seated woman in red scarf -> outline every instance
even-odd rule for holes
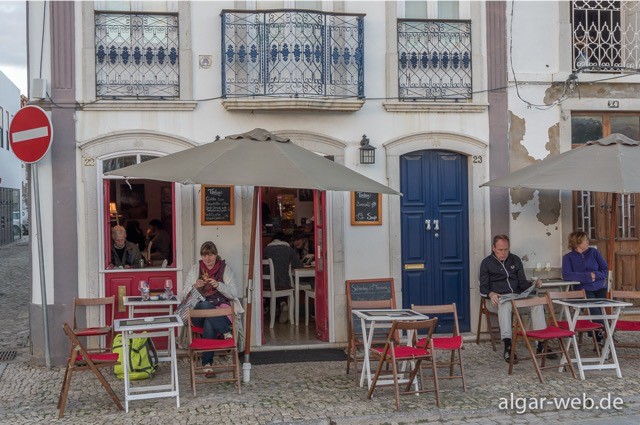
[[[186,278],[184,291],[186,295],[193,286],[204,296],[205,300],[198,303],[194,309],[212,309],[233,304],[235,313],[238,314],[243,312],[238,296],[239,292],[233,272],[219,256],[217,248],[213,242],[209,241],[203,243],[200,250],[201,260],[193,266]],[[231,321],[225,315],[220,317],[194,318],[193,325],[204,328],[203,338],[211,339],[228,339],[233,337],[232,333]],[[202,356],[202,366],[213,365],[213,352],[205,352]]]

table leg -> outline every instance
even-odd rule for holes
[[[373,336],[375,326],[375,322],[372,322],[370,330],[368,334],[366,328],[366,323],[365,319],[361,318],[361,327],[363,335],[364,349],[364,356],[361,374],[360,387],[364,386],[364,378],[366,374],[367,380],[367,389],[369,389],[372,381],[371,374],[369,359],[369,352],[371,347],[371,343]]]
[[[576,359],[575,359],[579,374],[581,380],[585,380],[585,376],[581,358],[579,350],[579,346],[575,334],[571,338],[567,338],[568,341],[565,346],[568,355],[570,347],[573,342],[574,351]],[[575,331],[576,326],[578,318],[580,314],[580,309],[575,309],[574,313],[572,316],[568,306],[563,306],[565,312],[565,316],[567,317],[570,330]],[[564,355],[560,365],[564,364]],[[569,358],[565,360],[568,362],[573,361]]]
[[[128,405],[130,394],[129,375],[128,370],[129,372],[128,357],[128,340],[126,332],[122,332],[122,354],[124,374],[123,381],[124,379],[125,395],[125,412],[128,413]]]
[[[132,305],[130,305],[128,309],[128,318],[130,319],[134,318],[134,311],[135,307]]]
[[[299,325],[299,292],[300,288],[299,281],[300,279],[299,274],[294,272],[294,284],[295,288],[294,295],[294,307],[295,305],[294,314],[294,321],[296,326]]]
[[[176,392],[176,403],[178,409],[180,406],[179,383],[178,378],[178,369],[176,349],[176,345],[174,328],[169,328],[170,336],[171,363],[172,371],[172,390]]]
[[[606,334],[606,340],[601,355],[600,365],[602,365],[606,360],[609,349],[611,352],[612,359],[616,372],[618,378],[622,378],[622,376],[613,340],[613,331],[617,322],[621,308],[619,307],[614,307],[611,309],[612,315],[611,313],[612,318],[610,319],[605,318],[603,321],[605,326]],[[602,308],[602,315],[605,316],[606,312],[604,308]]]

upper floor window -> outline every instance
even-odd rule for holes
[[[398,21],[398,92],[400,100],[459,100],[472,98],[472,68],[471,21],[451,20],[402,19]]]
[[[158,98],[175,99],[179,98],[179,60],[178,15],[165,13],[148,13],[95,11],[96,92],[97,98]],[[128,4],[130,2],[115,2]]]
[[[284,9],[253,12],[222,10],[222,84],[223,98],[264,96],[303,98],[315,97],[332,98],[364,98],[364,16],[360,15]]]
[[[573,69],[590,72],[607,71],[619,71],[625,68],[637,69],[640,65],[640,46],[637,41],[640,36],[640,3],[636,1],[619,1],[573,0],[572,6],[573,56]]]
[[[459,19],[459,4],[458,0],[440,0],[436,1],[414,0],[406,0],[406,1],[398,3],[400,9],[404,8],[404,14],[401,9],[399,15],[407,19]]]

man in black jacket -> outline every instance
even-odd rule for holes
[[[489,299],[486,305],[490,311],[497,312],[501,336],[504,344],[504,358],[506,362],[510,362],[512,331],[512,305],[510,301],[499,302],[501,295],[512,294],[519,294],[528,289],[532,284],[526,279],[522,262],[519,257],[509,252],[510,244],[508,236],[504,235],[497,235],[493,237],[492,249],[493,253],[483,260],[480,267],[480,292],[481,296]],[[546,324],[543,306],[533,306],[531,312],[532,330],[545,329]],[[542,344],[538,344],[538,352],[542,351]],[[540,287],[540,282],[536,282],[536,286]]]

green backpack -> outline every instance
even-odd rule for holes
[[[158,355],[151,338],[144,337],[129,339],[129,351],[128,355],[129,375],[129,380],[138,380],[150,378],[155,371],[158,365]],[[119,379],[124,379],[124,368],[122,348],[122,334],[117,334],[113,341],[113,352],[118,354],[119,364],[114,366],[114,372]]]

